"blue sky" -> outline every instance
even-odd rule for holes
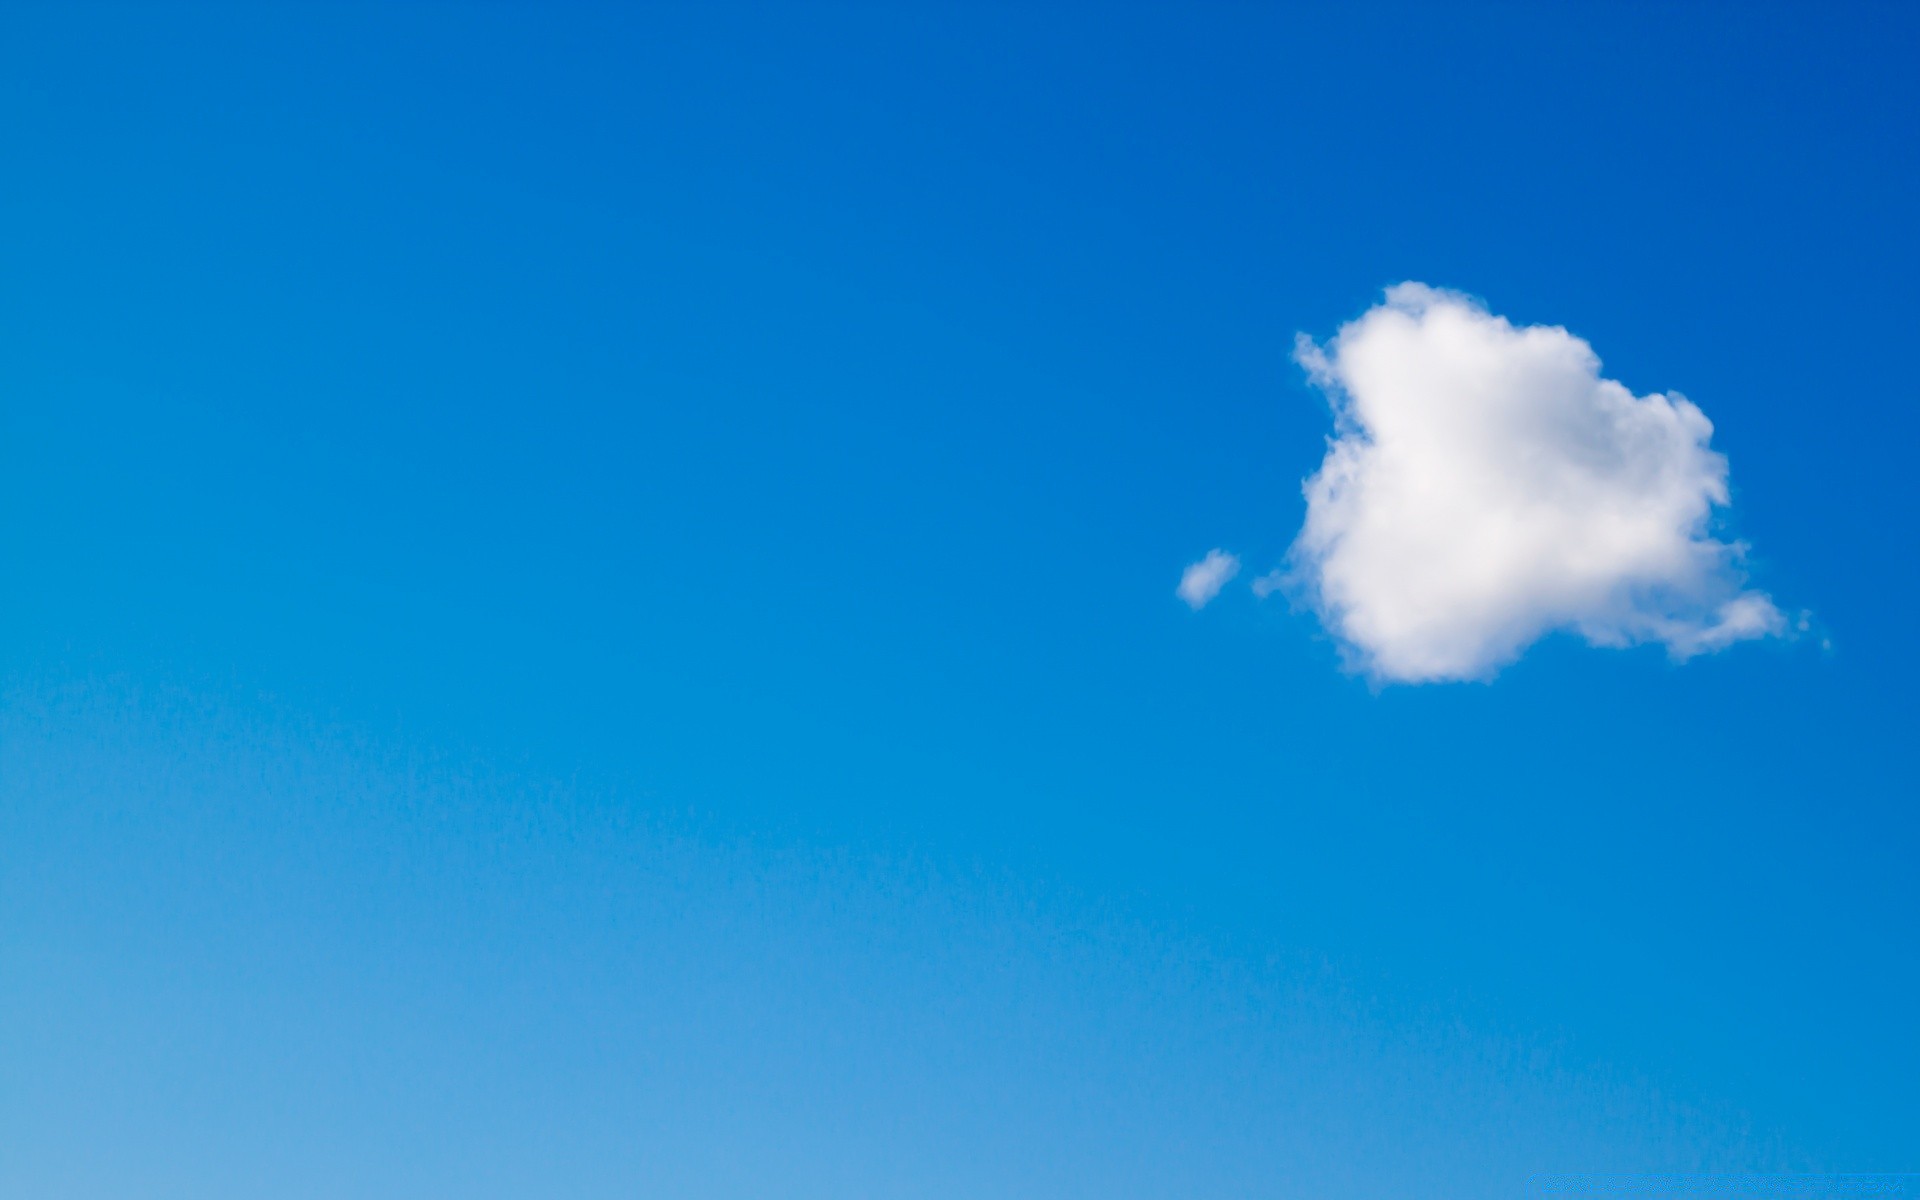
[[[0,34],[0,1192],[25,1196],[1505,1196],[1539,1171],[1911,1171],[1920,983],[1912,465],[1920,23],[1907,8],[1478,8],[617,10],[10,7]],[[1712,536],[1747,543],[1749,581],[1814,628],[1692,659],[1548,635],[1490,682],[1397,684],[1359,674],[1313,606],[1244,587],[1287,557],[1335,422],[1295,356],[1296,333],[1324,342],[1405,279],[1463,291],[1518,325],[1564,325],[1637,395],[1681,391],[1710,416],[1733,489]],[[1173,595],[1183,568],[1217,546],[1242,556],[1247,573],[1197,613]]]

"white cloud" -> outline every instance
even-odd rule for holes
[[[1735,641],[1784,633],[1786,621],[1768,596],[1744,588],[1740,546],[1716,540],[1708,530],[1713,510],[1728,503],[1726,459],[1708,447],[1712,425],[1697,407],[1676,393],[1637,396],[1601,374],[1599,361],[1587,343],[1560,327],[1517,327],[1460,294],[1405,282],[1322,347],[1301,335],[1295,356],[1334,403],[1337,427],[1321,469],[1304,484],[1309,511],[1290,558],[1289,578],[1347,647],[1354,665],[1380,680],[1417,681],[1487,678],[1548,632],[1569,629],[1599,647],[1661,642],[1676,660],[1720,649]]]
[[[1240,568],[1240,561],[1236,556],[1215,548],[1201,560],[1188,566],[1184,571],[1175,593],[1195,611],[1203,607],[1217,595],[1223,586],[1237,574]]]

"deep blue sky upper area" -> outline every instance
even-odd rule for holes
[[[1920,22],[1912,8],[1592,5],[1520,7],[655,9],[10,7],[0,20],[0,1130],[0,1192],[25,1196],[1500,1196],[1541,1170],[1919,1170],[1916,674],[1913,336],[1920,261]],[[1221,545],[1264,572],[1286,554],[1332,422],[1290,357],[1297,331],[1323,338],[1407,278],[1468,291],[1511,320],[1569,327],[1635,392],[1683,391],[1714,420],[1754,580],[1813,632],[1686,663],[1551,638],[1490,684],[1370,688],[1308,614],[1236,586],[1199,614],[1172,596],[1182,566]]]

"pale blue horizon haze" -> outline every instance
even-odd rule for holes
[[[894,6],[18,6],[0,24],[0,1195],[11,1197],[1506,1197],[1555,1172],[1920,1172],[1920,921],[1913,470],[1919,20],[1910,6]],[[1779,605],[1777,636],[1727,637],[1670,619],[1671,579],[1601,596],[1505,659],[1506,615],[1472,654],[1367,629],[1463,559],[1385,554],[1321,567],[1365,592],[1344,635],[1294,545],[1338,421],[1313,356],[1405,282],[1397,296],[1569,331],[1636,397],[1681,393],[1710,420],[1730,499],[1689,536],[1743,546],[1710,582]]]

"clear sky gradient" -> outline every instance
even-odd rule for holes
[[[1920,9],[1588,4],[1472,8],[740,7],[7,7],[0,19],[0,1190],[8,1197],[1518,1197],[1536,1171],[1920,1170],[1920,925],[1914,355],[1920,252]],[[1466,291],[1516,322],[1566,325],[1634,392],[1683,391],[1713,419],[1734,492],[1721,537],[1749,542],[1751,580],[1814,630],[1689,661],[1549,637],[1491,683],[1377,687],[1351,673],[1313,613],[1245,586],[1285,557],[1333,423],[1292,355],[1298,331],[1323,340],[1407,279]],[[1248,570],[1198,613],[1174,596],[1182,569],[1222,545]]]

